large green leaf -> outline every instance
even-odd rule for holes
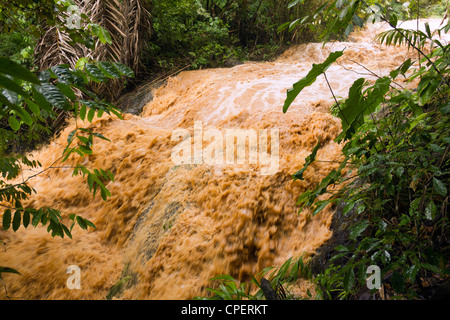
[[[340,105],[338,116],[342,120],[342,124],[343,132],[347,130],[358,116],[359,112],[361,109],[362,94],[362,90],[365,80],[364,78],[359,78],[361,79],[356,80],[350,88],[348,98],[345,102]]]
[[[50,68],[50,71],[56,76],[59,81],[59,82],[63,83],[67,85],[72,84],[74,81],[74,77],[69,69],[63,65],[57,65],[59,66],[54,66]]]
[[[36,84],[40,84],[40,82],[38,78],[32,73],[28,70],[19,64],[16,63],[8,59],[4,58],[0,58],[0,73],[6,74],[16,78],[30,82]]]
[[[131,68],[121,63],[114,62],[113,65],[118,69],[121,74],[131,78],[134,77],[134,73]]]
[[[43,83],[43,84],[39,86],[35,86],[36,90],[44,97],[46,101],[52,105],[60,109],[66,109],[69,105],[67,100],[65,96],[58,88],[53,85],[49,83]]]
[[[3,87],[20,95],[27,98],[29,97],[28,93],[23,90],[21,86],[9,78],[4,76],[0,75],[0,87]]]
[[[104,82],[108,79],[107,78],[105,75],[96,65],[92,64],[86,64],[85,66],[85,70],[86,72],[93,81],[99,83]]]
[[[98,66],[108,78],[112,78],[112,79],[116,78],[120,78],[122,75],[118,69],[111,63],[101,61]]]
[[[362,111],[363,115],[368,115],[374,112],[379,105],[385,100],[385,94],[389,91],[391,82],[390,78],[388,76],[377,79],[374,85],[367,90],[365,100],[364,107]]]
[[[337,59],[343,55],[343,51],[335,51],[337,52],[332,52],[324,62],[320,64],[313,64],[312,68],[306,76],[293,85],[293,88],[287,91],[287,97],[284,104],[283,111],[285,114],[288,109],[297,96],[299,95],[304,88],[309,86],[313,84],[316,80],[318,76],[324,73]]]

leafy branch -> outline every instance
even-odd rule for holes
[[[38,77],[20,65],[4,58],[0,58],[0,102],[3,106],[0,112],[0,119],[8,118],[9,129],[16,133],[23,125],[30,127],[41,120],[41,110],[50,113],[62,110],[73,114],[74,117],[91,122],[95,116],[100,117],[105,113],[115,115],[122,119],[121,112],[113,105],[100,99],[92,92],[88,88],[91,82],[101,83],[124,76],[129,77],[134,75],[131,69],[121,63],[97,62],[90,62],[86,60],[84,64],[75,69],[71,69],[66,65],[54,66],[40,73]],[[68,143],[61,157],[56,160],[48,167],[30,176],[19,183],[9,184],[5,180],[0,180],[0,200],[10,202],[12,205],[2,204],[6,209],[3,214],[3,227],[6,231],[12,223],[13,230],[16,231],[21,222],[26,228],[30,222],[34,227],[40,222],[44,225],[48,225],[48,230],[52,236],[71,236],[71,228],[67,228],[62,222],[61,211],[50,208],[35,209],[22,207],[21,201],[26,200],[35,190],[28,185],[29,181],[53,168],[54,164],[59,161],[65,162],[73,152],[81,157],[92,154],[94,137],[109,141],[106,137],[87,128],[81,128],[77,127],[69,136]],[[103,199],[106,200],[111,194],[103,181],[115,179],[111,172],[100,169],[91,170],[81,165],[76,165],[73,171],[74,175],[82,174],[94,196],[99,188]],[[16,178],[22,169],[22,163],[32,168],[42,165],[37,161],[30,161],[26,156],[12,156],[1,160],[1,172],[4,179],[9,180]],[[84,229],[95,226],[88,220],[76,215],[70,215],[70,218]],[[85,95],[88,99],[79,99],[75,90]],[[76,138],[78,142],[76,146],[71,146]],[[11,213],[15,210],[14,217]]]
[[[448,194],[450,135],[449,117],[450,109],[448,101],[450,94],[448,83],[449,64],[448,47],[436,40],[426,23],[426,33],[415,31],[404,32],[398,27],[396,15],[381,18],[395,28],[377,37],[386,43],[406,43],[424,57],[422,61],[428,61],[427,66],[414,69],[410,58],[386,76],[380,77],[370,86],[363,78],[357,79],[349,89],[348,97],[340,101],[335,98],[334,114],[341,119],[342,130],[335,142],[345,142],[341,152],[345,158],[337,169],[331,171],[316,187],[301,194],[297,202],[300,208],[311,207],[314,215],[331,203],[340,204],[343,217],[353,212],[358,221],[348,228],[349,240],[347,244],[336,247],[328,267],[315,278],[326,297],[344,299],[356,294],[358,289],[365,285],[365,267],[375,264],[382,267],[382,272],[389,281],[392,295],[399,297],[418,298],[424,294],[422,279],[433,277],[441,281],[450,275],[447,260],[450,255],[448,248]],[[346,28],[352,17],[346,14],[352,11],[357,1],[334,1],[335,8],[342,11],[331,24]],[[420,76],[420,80],[415,90],[399,89],[391,85],[401,73],[409,83]],[[301,170],[293,175],[293,179],[302,179],[305,171],[315,160],[320,143],[318,143],[307,158]],[[420,48],[428,41],[438,45],[431,48],[431,55],[425,55]],[[298,94],[302,90],[288,91],[285,106],[292,103],[293,93]],[[309,71],[310,81],[301,80],[301,84],[311,84],[317,75]],[[339,186],[338,192],[328,192],[331,185]],[[352,175],[342,173],[349,163]],[[325,200],[318,200],[319,196],[327,193],[331,196]],[[448,25],[435,32],[449,31]]]

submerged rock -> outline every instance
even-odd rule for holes
[[[139,115],[142,113],[144,106],[153,100],[155,90],[162,86],[165,82],[163,79],[158,81],[154,81],[145,84],[132,91],[121,96],[116,103],[119,109],[126,113],[129,113],[135,115]]]

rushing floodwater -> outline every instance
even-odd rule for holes
[[[123,290],[115,297],[125,299],[186,299],[206,294],[205,288],[211,285],[210,278],[220,274],[230,274],[240,280],[269,266],[279,266],[290,257],[309,256],[331,236],[330,226],[333,212],[330,207],[313,218],[307,209],[299,213],[295,203],[301,193],[317,184],[336,165],[332,160],[339,160],[340,146],[333,141],[340,129],[340,122],[328,112],[334,100],[322,76],[299,96],[286,114],[281,113],[287,90],[310,70],[312,63],[321,63],[333,51],[345,49],[345,54],[326,73],[336,96],[345,97],[353,81],[359,78],[376,79],[361,66],[383,76],[414,54],[403,48],[382,46],[371,40],[382,27],[378,24],[350,36],[349,42],[323,45],[312,43],[291,48],[275,62],[259,63],[250,62],[231,68],[184,72],[168,80],[167,85],[155,91],[154,100],[145,107],[141,116],[126,115],[124,120],[107,117],[95,120],[92,124],[78,122],[110,138],[111,143],[98,139],[94,145],[94,153],[83,162],[89,169],[102,168],[115,173],[115,181],[107,184],[113,196],[105,203],[99,196],[93,198],[81,177],[73,177],[71,168],[56,168],[29,181],[38,192],[26,204],[35,207],[54,206],[66,214],[77,213],[95,223],[98,228],[87,232],[75,226],[72,239],[53,238],[42,228],[19,229],[16,233],[0,231],[0,238],[6,243],[0,255],[0,264],[20,270],[21,275],[7,275],[3,277],[9,296],[24,299],[105,299],[111,287],[121,279],[127,277]],[[257,139],[258,157],[251,161],[250,145],[245,148],[246,156],[243,164],[236,160],[209,162],[200,156],[195,162],[184,164],[174,162],[174,148],[191,144],[193,153],[214,156],[234,152],[235,140],[226,145],[227,132],[254,134]],[[46,168],[61,156],[69,133],[75,128],[73,123],[49,145],[33,154]],[[323,143],[317,158],[331,162],[317,162],[304,175],[305,181],[293,181],[291,177],[302,165],[319,138]],[[80,267],[80,289],[68,289],[66,282],[69,276],[66,271],[71,264]],[[263,174],[262,152],[276,160],[273,172]],[[304,293],[310,284],[300,281],[294,289],[298,294]],[[185,142],[173,136],[178,129],[185,134]],[[73,157],[65,166],[73,165],[78,159]],[[432,20],[434,26],[441,21]]]

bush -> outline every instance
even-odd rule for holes
[[[227,26],[217,17],[213,18],[203,7],[199,1],[191,0],[170,0],[168,1],[160,1],[154,2],[152,10],[153,22],[153,37],[152,41],[146,49],[144,55],[144,63],[150,68],[172,69],[179,66],[191,65],[194,68],[217,65],[221,63],[225,57],[231,53],[226,46],[229,39]]]
[[[379,266],[385,285],[386,297],[406,299],[424,299],[431,298],[439,285],[448,279],[450,272],[448,261],[450,256],[448,220],[448,188],[450,180],[450,113],[449,46],[442,44],[433,36],[450,31],[450,23],[432,33],[426,23],[426,32],[406,30],[397,27],[397,16],[391,12],[389,19],[392,30],[379,35],[378,40],[387,45],[404,44],[419,52],[421,57],[420,65],[410,60],[404,61],[399,67],[370,85],[361,77],[349,89],[348,98],[335,103],[333,113],[342,120],[342,132],[335,141],[343,143],[342,155],[345,159],[337,170],[333,170],[317,187],[300,195],[298,202],[301,207],[310,207],[314,215],[331,203],[344,205],[343,214],[353,213],[360,216],[357,222],[349,227],[349,244],[336,246],[328,268],[316,276],[316,280],[322,289],[324,298],[356,298],[359,291],[366,289],[366,269],[372,265]],[[322,64],[317,66],[288,93],[284,111],[305,86],[309,85],[331,65],[342,52],[335,52]],[[294,175],[294,179],[303,179],[302,175],[315,160],[316,153],[320,145],[320,140],[302,169]],[[407,83],[419,78],[418,86],[412,90],[396,87],[395,82],[398,77],[404,77]],[[347,28],[358,8],[353,6],[354,11],[347,19],[339,18],[340,28]],[[424,55],[424,46],[431,43],[431,54]],[[316,201],[319,195],[330,194],[328,200]],[[340,9],[347,10],[357,2],[353,1]],[[336,185],[340,188],[332,193],[329,187]],[[387,17],[381,14],[381,19],[388,21]],[[342,265],[335,264],[338,258]]]

